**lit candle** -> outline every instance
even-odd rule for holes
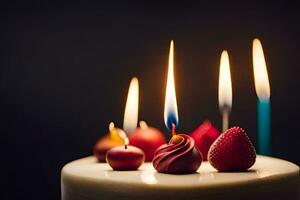
[[[232,87],[230,70],[230,66],[228,52],[224,50],[221,55],[220,67],[219,78],[218,98],[219,100],[219,108],[222,115],[222,128],[223,132],[228,129],[229,123],[229,115],[231,110],[232,104]]]
[[[106,155],[106,160],[109,165],[115,170],[123,171],[126,170],[135,170],[139,168],[143,163],[145,159],[145,155],[143,151],[140,149],[134,146],[128,145],[128,139],[126,136],[125,141],[125,145],[115,147],[109,150]]]
[[[271,154],[270,128],[270,88],[269,81],[266,64],[263,49],[261,43],[258,39],[253,39],[253,66],[254,72],[255,88],[258,99],[257,107],[258,111],[258,150],[260,154],[269,155]]]
[[[110,123],[109,126],[109,133],[103,137],[98,141],[94,147],[93,151],[99,162],[105,162],[106,160],[106,154],[108,150],[114,147],[124,144],[124,140],[125,139],[120,136],[125,134],[123,130],[115,127],[114,123]],[[124,127],[125,131],[131,131],[135,130],[137,123],[138,101],[138,80],[135,76],[131,81],[129,88],[128,94],[125,111],[124,118]]]
[[[169,61],[166,91],[164,113],[164,119],[166,127],[172,132],[172,137],[168,144],[164,144],[158,148],[154,155],[154,158],[152,162],[154,167],[157,171],[161,173],[178,174],[187,174],[196,172],[200,165],[201,165],[202,159],[201,153],[195,147],[195,143],[193,138],[185,134],[176,134],[175,130],[178,125],[178,115],[176,95],[175,89],[174,72],[174,45],[173,41],[171,41],[169,57]]]
[[[120,137],[123,138],[125,145],[115,147],[109,150],[106,155],[106,160],[109,165],[115,170],[135,170],[143,163],[145,159],[145,155],[143,151],[137,147],[128,145],[129,141],[125,132],[120,132]],[[132,132],[136,129],[138,116],[138,87],[139,89],[138,83],[138,79],[136,77],[132,78],[129,88],[127,100],[125,109],[123,125],[123,129],[128,132]]]
[[[124,115],[124,123],[123,127],[125,131],[129,136],[129,144],[138,147],[144,151],[146,157],[146,161],[152,161],[155,152],[159,146],[166,143],[165,139],[162,133],[157,129],[148,126],[146,122],[142,121],[140,123],[140,128],[136,128],[138,119],[138,115],[139,87],[138,80],[137,78],[133,78],[130,85],[126,105]]]

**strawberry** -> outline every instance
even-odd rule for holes
[[[251,167],[255,162],[256,158],[256,154],[255,149],[246,133],[242,128],[238,127],[233,127],[224,132],[220,136],[211,146],[208,153],[208,160],[213,167],[220,171],[226,172],[227,171],[244,171]]]
[[[208,160],[207,159],[208,150],[215,140],[219,137],[220,133],[212,124],[210,121],[206,120],[198,127],[192,132],[190,136],[194,139],[196,147],[201,153],[204,161]]]

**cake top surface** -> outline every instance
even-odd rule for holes
[[[108,183],[129,184],[143,185],[151,187],[194,188],[214,187],[228,185],[253,183],[264,182],[266,181],[279,179],[290,176],[299,176],[299,167],[291,162],[271,157],[263,156],[258,156],[255,164],[247,172],[218,172],[207,162],[203,162],[197,172],[197,173],[185,175],[176,175],[164,174],[156,172],[151,163],[145,163],[136,171],[114,171],[107,163],[98,163],[95,157],[92,156],[84,158],[69,163],[64,166],[62,170],[62,176],[65,178],[77,179],[83,181],[88,181],[99,182],[99,184]]]

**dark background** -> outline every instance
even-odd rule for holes
[[[278,3],[271,1],[230,3],[226,1],[220,2],[200,3],[176,2],[149,4],[140,2],[83,4],[52,3],[39,1],[39,3],[9,3],[1,5],[1,51],[0,70],[1,136],[1,182],[5,187],[1,193],[2,199],[52,199],[60,199],[60,171],[64,164],[72,160],[89,155],[96,140],[107,131],[108,122],[113,121],[121,127],[129,82],[132,76],[138,76],[140,81],[140,119],[144,119],[150,124],[161,129],[169,136],[163,122],[163,110],[169,43],[172,38],[175,42],[176,60],[176,85],[181,131],[188,133],[206,119],[212,120],[218,128],[222,125],[217,101],[217,88],[220,54],[223,49],[227,49],[230,53],[233,88],[233,107],[230,121],[231,125],[239,125],[247,130],[249,136],[256,144],[256,96],[254,86],[251,55],[251,46],[253,37],[259,37],[263,45],[267,61],[271,87],[272,117],[272,137],[273,155],[300,164],[299,147],[299,83],[300,44],[299,35],[299,5],[290,2]]]

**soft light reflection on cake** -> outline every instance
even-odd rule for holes
[[[153,171],[142,171],[141,176],[142,182],[146,183],[147,184],[156,184],[158,182],[154,175],[155,172]]]
[[[258,177],[262,178],[267,177],[272,175],[273,174],[269,171],[263,171],[257,170],[256,173]]]

